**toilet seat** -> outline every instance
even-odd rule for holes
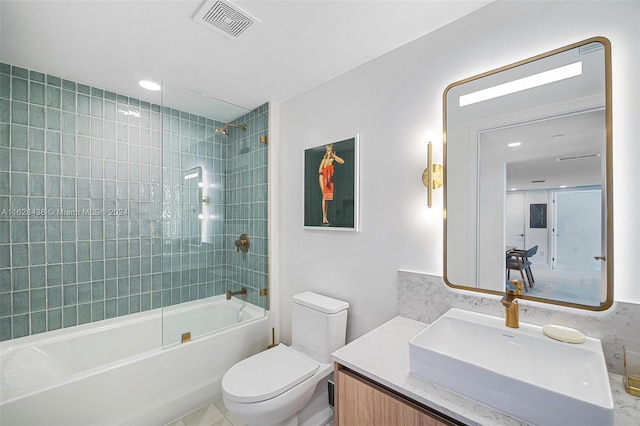
[[[320,364],[300,354],[286,345],[281,344],[273,348],[262,352],[241,361],[229,369],[222,379],[222,386],[226,397],[236,402],[249,403],[264,401],[275,397],[294,387],[315,374]]]

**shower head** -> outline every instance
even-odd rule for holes
[[[220,134],[222,134],[228,137],[229,136],[228,129],[230,127],[239,128],[246,132],[247,128],[247,124],[240,124],[228,123],[223,126],[223,127],[219,129],[215,129],[215,133]]]

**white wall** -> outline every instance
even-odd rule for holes
[[[427,133],[431,135],[437,161],[442,157],[442,94],[446,86],[455,81],[593,36],[605,36],[611,40],[613,63],[613,104],[615,259],[615,299],[640,303],[640,290],[634,270],[638,260],[633,254],[640,232],[637,217],[640,206],[640,171],[639,91],[640,11],[639,1],[568,2],[498,2],[306,93],[281,104],[278,155],[279,201],[277,222],[280,255],[278,260],[282,340],[290,343],[290,297],[299,291],[312,290],[346,300],[351,304],[347,339],[352,340],[397,314],[396,273],[400,269],[436,274],[442,274],[442,191],[436,192],[434,208],[426,209],[426,192],[419,178],[425,166]],[[303,149],[352,136],[357,132],[361,134],[361,233],[311,231],[303,229]]]

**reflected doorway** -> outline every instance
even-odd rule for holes
[[[552,260],[552,269],[563,271],[578,271],[601,272],[601,262],[593,258],[602,254],[602,238],[601,189],[588,189],[586,190],[559,191],[554,193],[554,203],[556,220],[553,235],[554,254]]]
[[[525,222],[526,218],[525,205],[525,194],[521,192],[508,192],[506,198],[506,211],[509,213],[505,215],[506,230],[505,235],[505,244],[506,248],[526,248],[525,231]]]

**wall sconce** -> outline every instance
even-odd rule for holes
[[[422,181],[427,190],[428,197],[427,202],[428,207],[432,208],[432,196],[433,190],[442,187],[443,183],[443,166],[439,164],[433,164],[432,143],[428,142],[427,166],[422,175]]]

